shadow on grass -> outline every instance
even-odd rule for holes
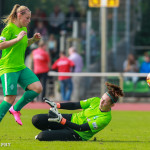
[[[108,141],[96,140],[91,141],[93,140],[89,141],[90,142],[94,142],[107,143],[114,143],[112,142],[117,143],[150,143],[150,141],[132,141],[134,140],[130,141],[129,140],[127,141],[112,140]]]

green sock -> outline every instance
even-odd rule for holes
[[[13,105],[5,101],[3,101],[0,105],[0,123],[1,121],[9,109],[9,108]]]
[[[23,94],[23,95],[19,101],[18,99],[18,101],[14,106],[14,110],[16,111],[20,111],[24,106],[30,102],[36,97],[40,94],[35,92],[36,91],[29,90],[27,91]]]

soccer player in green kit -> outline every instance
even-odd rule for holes
[[[51,106],[50,110],[48,114],[40,114],[33,116],[32,121],[33,125],[37,128],[43,131],[37,135],[36,138],[37,139],[41,141],[84,141],[88,140],[95,134],[103,129],[108,125],[111,120],[111,107],[117,102],[119,97],[124,95],[124,94],[120,87],[116,85],[107,82],[105,83],[108,89],[108,91],[102,95],[102,98],[97,97],[89,98],[89,99],[78,102],[58,103],[52,102],[45,98],[45,102],[49,104]],[[83,110],[78,113],[68,114],[60,114],[56,108],[72,110],[78,109],[82,109]]]
[[[38,41],[41,37],[40,33],[35,33],[33,37],[29,39],[27,37],[27,27],[30,22],[31,16],[31,11],[25,6],[21,6],[17,4],[15,4],[9,16],[4,20],[3,20],[6,25],[2,32],[0,36],[0,50],[2,50],[2,56],[0,60],[0,73],[2,84],[4,96],[4,100],[0,105],[0,123],[8,110],[13,115],[16,121],[19,125],[23,125],[22,124],[20,117],[21,114],[20,111],[25,105],[31,101],[36,97],[37,97],[42,90],[42,86],[39,80],[35,74],[28,68],[25,66],[24,61],[26,48],[32,44],[33,43]],[[12,106],[16,98],[17,92],[17,82],[25,91],[25,92],[19,101],[13,106]]]

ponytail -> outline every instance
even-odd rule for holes
[[[23,16],[26,12],[26,10],[31,11],[25,6],[21,6],[18,4],[14,5],[14,6],[10,14],[11,15],[9,15],[5,18],[2,20],[5,24],[8,24],[12,22],[16,19],[17,19],[17,13],[21,13]]]
[[[109,96],[112,100],[113,103],[116,103],[117,102],[119,97],[123,97],[124,95],[124,94],[122,90],[119,86],[112,84],[108,82],[105,83],[105,84],[107,87],[108,88],[108,92],[106,92],[107,96],[108,94]]]
[[[6,17],[8,18],[3,19],[3,21],[6,25],[7,24],[11,22],[13,22],[13,20],[17,18],[17,10],[20,6],[21,5],[18,4],[14,5],[14,6],[9,16]]]

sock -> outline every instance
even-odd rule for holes
[[[0,105],[0,123],[1,121],[9,109],[9,108],[13,105],[5,101],[3,101]]]
[[[18,101],[14,106],[14,110],[16,111],[20,111],[24,106],[30,102],[36,97],[40,94],[35,92],[36,91],[29,90],[27,91],[23,94],[23,95],[19,101],[18,99]]]

